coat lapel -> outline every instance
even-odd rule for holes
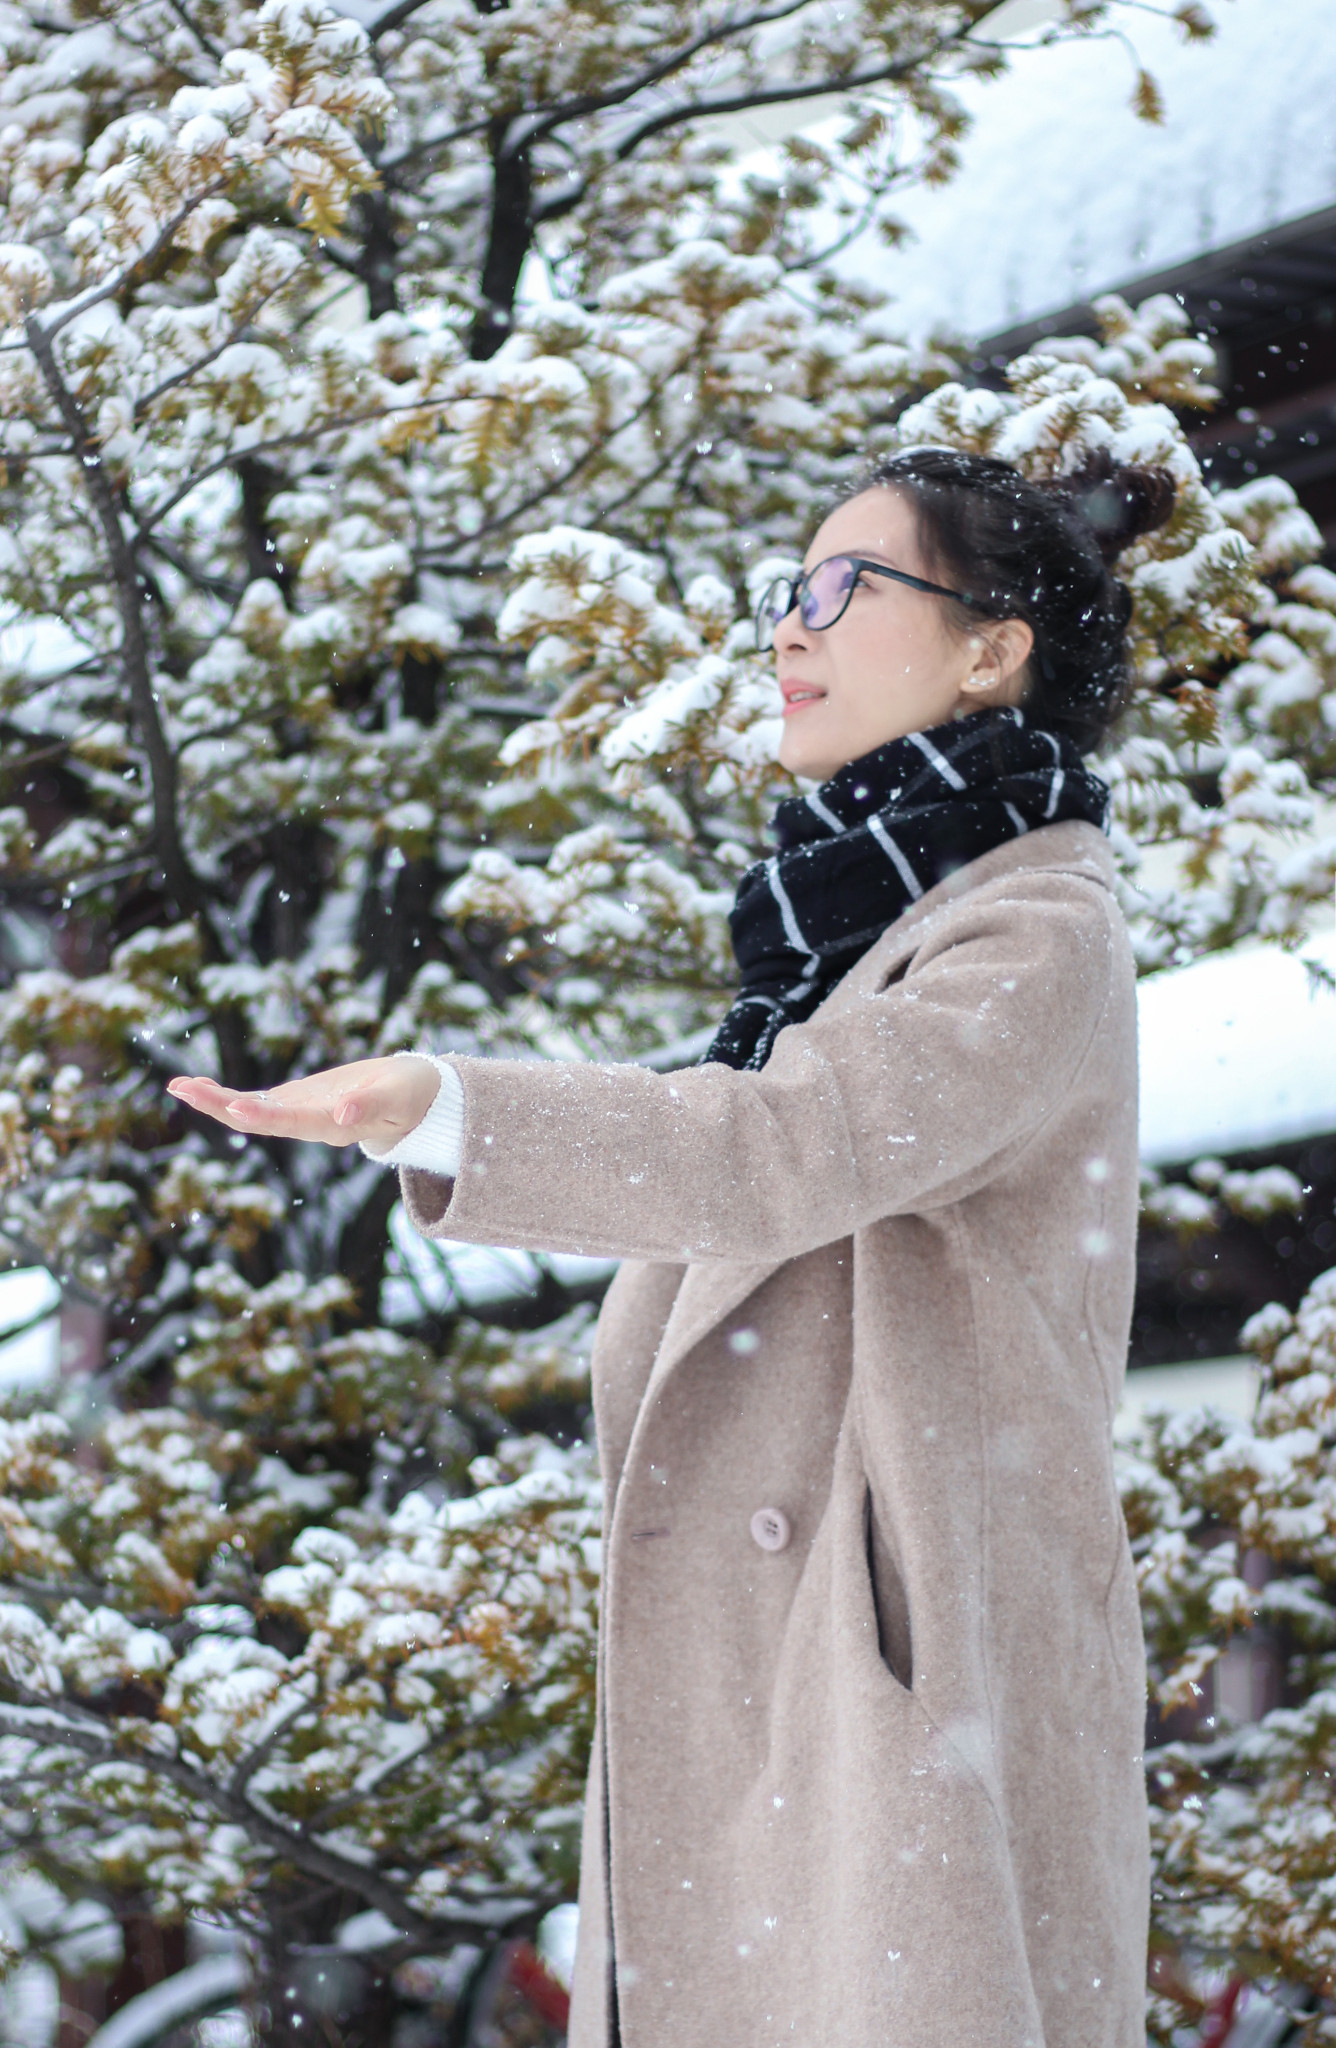
[[[747,1299],[785,1261],[780,1259],[760,1264],[731,1261],[700,1261],[688,1265],[664,1331],[641,1405],[644,1409],[657,1395],[668,1377],[695,1346]]]
[[[688,1264],[664,1330],[642,1401],[642,1409],[659,1394],[665,1382],[690,1352],[786,1262],[782,1258],[760,1263],[706,1260]],[[829,1014],[855,1000],[863,989],[881,987],[913,953],[920,939],[921,916],[916,914],[898,920],[829,995],[813,1015]]]

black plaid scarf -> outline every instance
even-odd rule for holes
[[[1019,709],[986,709],[949,724],[894,740],[852,762],[810,794],[779,803],[773,825],[778,851],[743,874],[729,920],[742,986],[704,1058],[744,1070],[763,1067],[783,1026],[809,1017],[832,988],[907,907],[941,879],[1000,844],[1047,823],[1081,819],[1106,828],[1109,793],[1066,738],[1026,725]]]

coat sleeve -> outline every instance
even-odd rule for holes
[[[930,923],[905,975],[887,986],[840,992],[807,1022],[784,1029],[764,1070],[743,1073],[715,1064],[662,1074],[638,1067],[455,1059],[465,1096],[464,1148],[456,1181],[406,1168],[402,1183],[408,1217],[424,1234],[541,1251],[678,1261],[712,1258],[754,1262],[792,1258],[892,1214],[923,1212],[959,1199],[1004,1170],[1062,1104],[1094,1043],[1123,959],[1114,925],[1119,915],[1103,887],[1042,871],[974,891]]]

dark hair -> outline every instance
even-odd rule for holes
[[[1176,486],[1164,468],[1121,467],[1099,452],[1075,474],[1036,484],[1006,461],[941,448],[912,449],[873,463],[846,494],[849,498],[875,487],[903,489],[912,501],[932,578],[954,586],[974,600],[969,606],[944,599],[952,626],[977,632],[980,616],[1022,619],[1032,627],[1036,642],[1025,706],[1028,721],[1068,736],[1084,754],[1097,746],[1124,705],[1129,687],[1125,634],[1132,610],[1131,593],[1112,573],[1112,564],[1131,541],[1162,526],[1173,512]]]

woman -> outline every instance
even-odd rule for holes
[[[704,1063],[685,1071],[407,1056],[361,1062],[250,1097],[182,1079],[173,1092],[237,1130],[349,1144],[401,1164],[408,1216],[427,1235],[623,1259],[602,1313],[591,1374],[607,1513],[598,1721],[586,1808],[571,2048],[993,2048],[1142,2048],[1148,1860],[1141,1754],[1145,1677],[1138,1607],[1110,1455],[1131,1308],[1136,1179],[1134,975],[1103,834],[1106,788],[1081,766],[1123,697],[1128,595],[1105,564],[1173,505],[1165,475],[1097,467],[1061,487],[1037,488],[1001,462],[920,449],[889,459],[824,520],[796,584],[776,586],[761,608],[786,705],[781,762],[820,787],[779,805],[776,854],[744,875],[732,920],[743,985]]]

